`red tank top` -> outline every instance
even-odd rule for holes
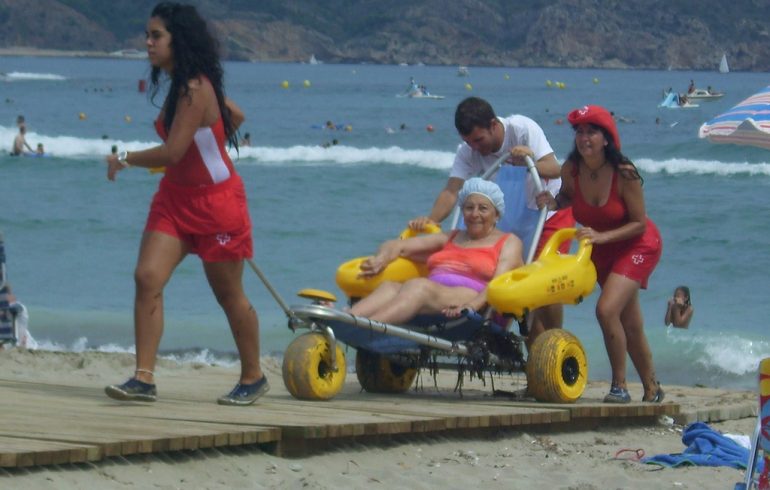
[[[463,248],[453,242],[459,230],[455,230],[451,235],[449,240],[441,250],[428,257],[427,264],[430,274],[445,273],[458,274],[487,284],[495,274],[500,253],[503,246],[510,234],[504,234],[494,245],[487,247]]]
[[[604,205],[597,206],[589,205],[583,196],[580,188],[578,171],[576,171],[574,177],[574,195],[572,203],[572,210],[575,220],[584,226],[592,228],[598,231],[604,231],[618,228],[628,222],[628,210],[624,202],[617,192],[617,180],[618,172],[614,171],[609,195],[607,201]]]
[[[195,187],[216,184],[226,180],[235,173],[233,165],[225,146],[226,138],[223,119],[221,115],[211,127],[201,127],[197,129],[191,143],[182,159],[175,165],[166,166],[165,178],[178,185]],[[162,121],[159,117],[155,122],[155,128],[159,136],[165,141],[168,136]]]

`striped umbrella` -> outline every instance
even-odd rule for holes
[[[724,113],[715,117],[702,125],[699,130],[699,138],[706,138],[715,143],[725,143],[755,146],[770,150],[770,85],[761,91],[751,96]]]

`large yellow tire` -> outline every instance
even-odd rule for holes
[[[286,350],[284,356],[282,371],[284,383],[287,389],[293,397],[306,400],[328,400],[335,396],[343,387],[346,375],[346,363],[344,353],[339,343],[336,344],[336,355],[337,371],[332,370],[330,355],[330,343],[324,335],[314,332],[310,332],[302,335],[293,340]]]
[[[539,401],[554,403],[572,403],[579,399],[585,389],[588,378],[588,367],[586,355],[581,343],[577,338],[566,330],[558,329],[551,329],[544,332],[536,338],[530,350],[526,366],[527,376],[528,392]]]
[[[400,365],[392,362],[383,355],[375,353],[362,349],[358,349],[356,357],[356,373],[359,383],[365,391],[373,393],[402,393],[408,390],[414,381],[417,374],[417,369]]]

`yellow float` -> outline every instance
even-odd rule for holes
[[[596,270],[591,260],[592,245],[586,240],[581,240],[577,253],[573,255],[560,255],[558,249],[560,244],[573,238],[577,230],[573,228],[560,229],[550,237],[537,260],[532,263],[500,275],[488,284],[487,295],[489,304],[501,313],[512,315],[518,319],[524,318],[524,314],[539,307],[552,304],[578,304],[593,291],[597,280]]]
[[[361,298],[365,297],[377,288],[382,282],[387,281],[403,282],[418,277],[427,276],[427,265],[404,258],[398,258],[389,264],[381,273],[371,277],[359,277],[361,263],[369,257],[359,257],[346,262],[338,268],[335,279],[338,286],[349,298]],[[438,233],[442,230],[436,225],[428,224],[422,232],[416,232],[408,228],[401,233],[398,239],[407,239],[422,233]]]

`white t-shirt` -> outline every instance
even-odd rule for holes
[[[452,168],[449,177],[455,177],[465,180],[475,176],[480,176],[487,170],[492,167],[499,158],[508,153],[513,147],[521,145],[529,147],[534,153],[536,161],[553,151],[541,127],[534,120],[522,115],[512,115],[506,118],[498,117],[504,129],[504,138],[501,148],[497,151],[485,156],[474,150],[466,143],[462,142],[458,147]],[[537,209],[536,200],[536,190],[532,178],[528,175],[526,180],[527,206],[531,209]],[[550,191],[555,197],[561,186],[561,178],[540,179],[545,190]],[[554,212],[549,212],[549,218]],[[490,180],[495,180],[493,175]]]

